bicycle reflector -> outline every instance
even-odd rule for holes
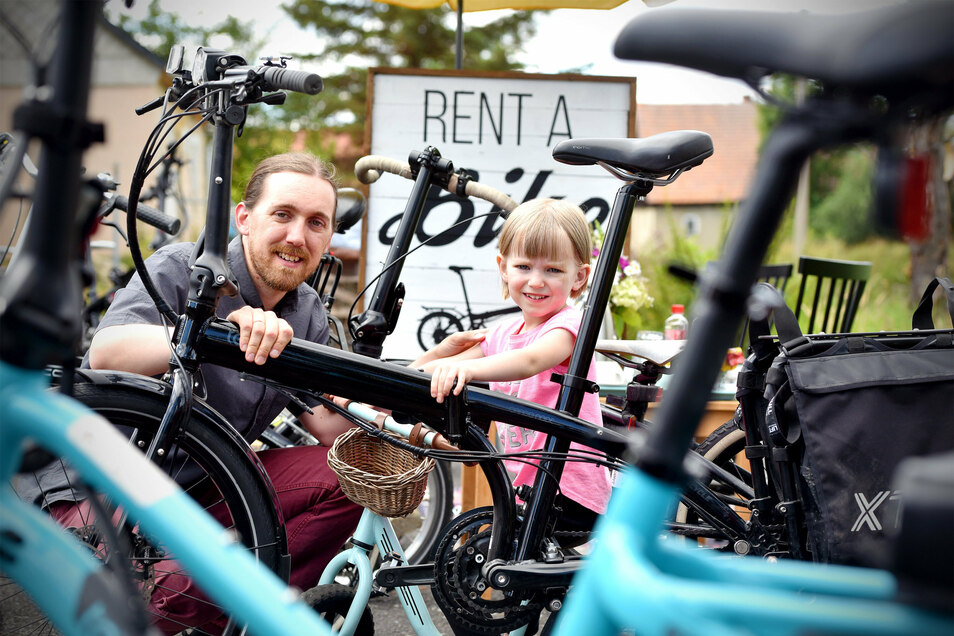
[[[926,154],[907,156],[898,148],[879,147],[875,178],[875,191],[874,214],[876,226],[883,233],[916,241],[925,241],[929,235],[932,210],[928,193],[931,185],[931,157]]]

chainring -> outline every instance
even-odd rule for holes
[[[539,595],[533,592],[501,591],[493,589],[479,572],[485,561],[490,539],[489,526],[493,518],[492,508],[478,508],[463,514],[445,528],[435,554],[435,582],[431,588],[437,603],[452,624],[470,631],[485,634],[500,634],[523,626],[535,617],[542,607]]]

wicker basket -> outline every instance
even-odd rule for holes
[[[428,473],[434,468],[434,459],[422,458],[370,435],[359,428],[353,428],[338,437],[328,454],[328,464],[337,475],[343,492],[352,501],[384,517],[399,517],[407,515],[414,511],[423,499]]]

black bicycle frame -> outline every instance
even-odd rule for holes
[[[39,162],[33,209],[28,228],[23,234],[18,257],[10,266],[0,284],[0,294],[4,301],[0,310],[0,356],[4,361],[24,368],[41,369],[48,364],[66,364],[70,368],[81,325],[77,308],[82,307],[77,260],[79,226],[85,219],[78,218],[82,155],[87,146],[104,138],[103,126],[87,120],[93,49],[92,40],[96,22],[102,11],[100,4],[93,2],[63,2],[60,21],[62,25],[50,87],[56,87],[46,99],[35,98],[18,107],[14,114],[14,128],[42,141],[43,147]],[[11,175],[17,172],[21,156],[11,166]],[[21,152],[26,152],[27,142],[23,140]]]
[[[632,451],[630,457],[642,471],[666,481],[683,485],[687,481],[683,466],[683,458],[697,424],[701,419],[708,396],[697,387],[714,385],[727,349],[732,346],[732,338],[742,320],[759,265],[763,262],[769,243],[765,238],[773,235],[795,187],[800,168],[812,153],[827,146],[842,144],[872,137],[875,123],[859,116],[854,108],[836,113],[830,106],[814,113],[809,104],[807,108],[790,114],[782,121],[765,146],[760,157],[761,170],[733,225],[720,258],[715,267],[704,274],[694,307],[693,334],[681,355],[680,374],[675,374],[668,392],[669,398],[661,403],[656,425],[648,433],[644,444]]]
[[[498,420],[546,433],[545,453],[566,453],[573,442],[618,458],[628,443],[624,436],[576,417],[585,393],[599,391],[586,377],[613,281],[613,272],[622,250],[634,204],[654,187],[650,181],[626,182],[617,194],[607,227],[603,251],[594,275],[595,285],[587,297],[581,326],[567,373],[559,379],[561,389],[555,410],[472,385],[439,404],[430,396],[429,375],[376,359],[385,336],[393,329],[404,293],[400,283],[401,261],[418,226],[430,185],[447,183],[454,166],[433,148],[412,155],[410,163],[417,168],[415,183],[388,259],[388,267],[375,291],[368,311],[351,321],[356,350],[370,355],[351,353],[293,338],[279,357],[260,366],[248,363],[240,350],[237,326],[214,318],[215,306],[221,294],[234,292],[226,259],[233,130],[241,121],[233,109],[223,109],[216,116],[204,250],[197,260],[190,278],[190,292],[185,313],[178,318],[174,336],[175,354],[172,399],[150,452],[157,454],[191,406],[192,376],[200,364],[213,363],[297,391],[327,392],[351,399],[368,400],[425,423],[442,432],[452,442],[470,449],[495,451],[486,434],[491,421]],[[522,517],[519,537],[514,537],[518,514],[513,488],[501,461],[487,460],[480,462],[490,485],[494,514],[487,566],[530,559],[548,530],[564,460],[543,459]],[[556,586],[568,581],[576,565],[555,564],[547,575],[538,563],[534,572],[523,572],[532,579],[556,574]],[[510,584],[519,584],[520,565],[507,567]],[[713,497],[713,503],[732,515],[731,508]]]
[[[238,347],[239,332],[235,324],[215,319],[204,326],[195,347],[199,362],[215,364],[255,376],[265,377],[269,381],[297,391],[328,392],[342,397],[365,400],[373,394],[375,403],[427,424],[440,431],[453,443],[469,448],[493,452],[495,448],[485,436],[491,421],[499,420],[541,431],[554,438],[578,443],[616,457],[625,449],[627,441],[624,436],[567,414],[524,400],[479,387],[467,386],[459,396],[450,395],[440,405],[430,396],[430,377],[417,370],[294,338],[280,356],[260,366],[248,362]],[[517,514],[514,505],[514,491],[502,462],[491,460],[481,463],[490,486],[495,513],[490,554],[509,559],[503,551],[511,542]],[[535,525],[532,516],[523,525]]]
[[[416,370],[294,338],[279,357],[259,366],[247,362],[238,347],[239,333],[233,324],[219,320],[208,321],[199,334],[194,348],[197,363],[212,363],[258,377],[296,391],[329,392],[346,398],[365,399],[374,394],[374,403],[391,409],[443,432],[452,442],[473,449],[492,451],[493,447],[485,436],[491,421],[502,421],[546,433],[545,452],[566,453],[573,441],[618,458],[629,438],[576,417],[585,393],[599,388],[586,379],[590,352],[595,346],[601,321],[612,286],[612,270],[624,244],[630,218],[637,200],[652,190],[649,182],[623,184],[614,202],[604,242],[604,257],[598,262],[594,278],[597,282],[588,296],[583,312],[583,319],[567,374],[559,379],[562,389],[555,409],[470,385],[458,396],[451,395],[440,405],[430,395],[429,376]],[[525,508],[519,536],[514,537],[517,516],[513,488],[501,461],[491,460],[480,463],[488,480],[495,512],[487,563],[530,560],[550,524],[558,481],[565,462],[557,459],[543,459]],[[746,523],[726,504],[698,485],[697,496],[690,498],[713,511],[708,518],[743,532]],[[552,570],[570,572],[566,564],[556,564]]]
[[[411,152],[409,162],[415,181],[394,239],[385,262],[385,269],[375,288],[374,293],[365,311],[348,322],[353,336],[352,348],[355,352],[369,357],[380,358],[386,336],[392,332],[397,322],[404,296],[404,287],[399,281],[403,266],[403,259],[420,222],[427,196],[432,184],[439,183],[445,186],[454,169],[452,162],[443,158],[435,148],[427,147],[423,152]]]

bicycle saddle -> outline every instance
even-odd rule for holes
[[[687,170],[700,164],[713,153],[712,139],[708,134],[698,131],[683,130],[660,133],[649,137],[628,139],[613,138],[603,139],[589,138],[564,140],[555,146],[552,153],[555,160],[572,165],[591,165],[601,162],[625,171],[649,178],[658,178],[667,176],[679,169]]]
[[[622,59],[667,63],[754,82],[771,72],[784,72],[819,80],[827,85],[889,96],[915,93],[921,90],[949,86],[954,79],[954,3],[944,0],[937,2],[910,2],[895,6],[842,15],[825,15],[802,13],[730,11],[676,8],[651,11],[630,21],[616,39],[614,54]]]

